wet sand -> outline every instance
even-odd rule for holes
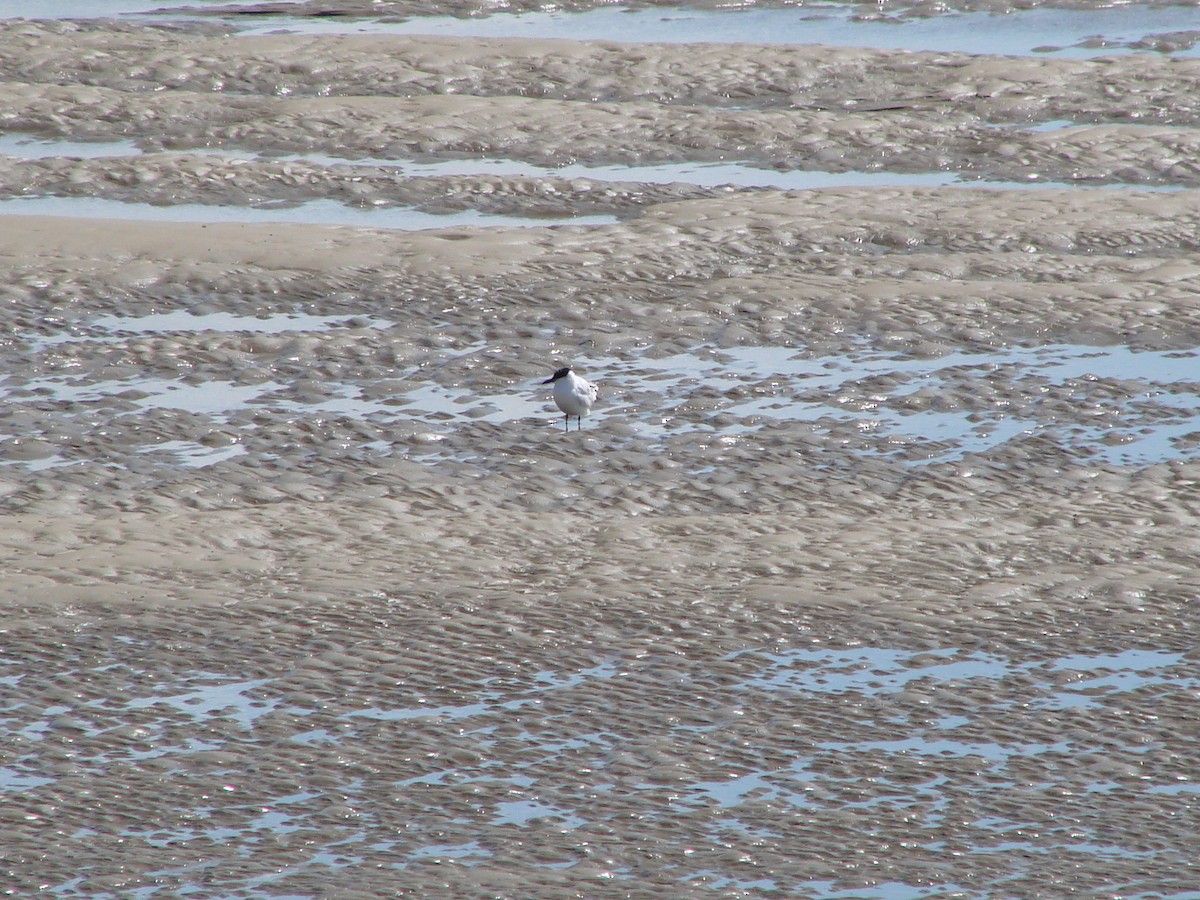
[[[1196,377],[1132,375],[1110,368],[1111,353],[1185,361],[1200,347],[1200,195],[1195,190],[1195,61],[1007,59],[883,51],[366,37],[239,37],[204,28],[5,23],[3,127],[64,140],[137,140],[149,153],[112,159],[0,160],[0,191],[240,206],[321,198],[537,215],[612,212],[616,224],[402,231],[304,225],[184,224],[5,216],[0,246],[1,476],[4,873],[18,891],[74,896],[564,896],[1052,896],[1073,893],[1187,897],[1195,889],[1198,489]],[[205,156],[206,148],[389,156],[404,160],[471,154],[555,164],[739,159],[765,166],[959,172],[1109,185],[1103,189],[880,188],[795,191],[505,176],[408,177],[380,168]],[[601,383],[601,405],[569,434],[537,381],[567,363]],[[933,416],[956,416],[981,433],[1023,426],[984,450],[926,433]],[[1099,353],[1096,370],[1058,377],[1011,350]],[[1167,424],[1177,428],[1154,460],[1119,463],[1105,453]],[[860,110],[863,97],[903,100],[901,109]],[[831,389],[818,376],[836,364],[852,373]],[[1064,117],[1080,125],[1042,133],[1028,126]],[[956,357],[932,378],[912,369]]]

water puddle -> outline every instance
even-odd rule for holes
[[[60,157],[83,158],[98,158],[138,156],[144,153],[133,140],[92,142],[59,140],[21,132],[0,133],[0,154],[30,160]]]
[[[1175,443],[1200,427],[1200,385],[1195,351],[1136,352],[1128,348],[1054,345],[1032,348],[1010,347],[979,353],[958,352],[934,359],[919,359],[874,352],[832,358],[814,357],[790,348],[734,348],[600,365],[597,372],[606,406],[624,410],[656,408],[658,426],[668,431],[710,430],[728,435],[753,431],[773,421],[854,422],[863,431],[889,438],[909,438],[932,449],[921,461],[943,461],[988,451],[1022,434],[1051,433],[1120,465],[1162,460],[1178,454]],[[1057,415],[1048,421],[1035,398],[1053,387],[1077,391],[1081,403],[1092,385],[1102,380],[1132,382],[1096,401],[1099,411],[1112,414],[1100,423],[1069,422]],[[964,379],[993,381],[998,377],[1020,383],[1014,393],[990,405],[963,404],[959,410],[921,409],[917,397],[955,396]],[[698,415],[688,409],[688,398],[703,395],[707,411]]]
[[[715,872],[707,870],[699,872],[693,877],[683,880],[687,884],[691,884],[715,890],[735,890],[740,893],[754,891],[776,891],[780,888],[778,882],[771,878],[749,879],[733,878],[722,876]]]
[[[1156,651],[1130,650],[1121,653],[1104,656],[1073,656],[1060,658],[1050,664],[1051,670],[1086,673],[1090,676],[1064,686],[1062,690],[1043,701],[1042,705],[1049,709],[1093,708],[1099,705],[1098,698],[1171,682],[1191,690],[1200,687],[1200,679],[1194,678],[1174,679],[1163,673],[1183,663],[1182,655]]]
[[[265,680],[227,680],[222,676],[203,672],[195,680],[200,684],[190,684],[188,689],[175,693],[171,687],[150,696],[131,699],[124,705],[126,710],[145,710],[162,705],[189,718],[201,721],[214,717],[234,721],[246,730],[252,729],[255,721],[272,710],[278,704],[251,695],[269,682]]]
[[[795,190],[856,187],[974,187],[1000,190],[1039,189],[1178,191],[1185,187],[1126,183],[1077,184],[1030,177],[1020,181],[986,180],[951,171],[920,172],[858,171],[837,172],[773,168],[738,162],[683,162],[624,166],[575,164],[553,167],[502,158],[455,159],[414,161],[379,157],[345,157],[316,153],[263,153],[226,147],[154,151],[158,153],[201,154],[227,159],[269,162],[300,162],[314,165],[382,167],[412,178],[468,176],[587,179],[609,182],[622,182]],[[8,205],[38,202],[71,204],[62,212],[45,213],[67,215],[72,207],[81,210],[78,214],[120,218],[181,218],[177,221],[276,221],[262,215],[292,216],[305,221],[312,217],[321,223],[411,228],[451,226],[457,224],[546,224],[554,218],[505,216],[479,213],[422,213],[400,207],[351,207],[332,200],[312,200],[293,207],[262,208],[179,204],[161,206],[95,198],[25,197],[0,202],[0,214]],[[85,142],[50,140],[27,133],[0,134],[0,152],[21,158],[137,156],[144,152],[131,142]],[[1076,127],[1075,123],[1061,120],[1027,126],[1003,126],[1007,130],[1052,131]],[[605,224],[616,220],[612,216],[562,217],[571,224]],[[100,212],[89,212],[84,203],[97,204]],[[379,224],[390,217],[402,224]]]
[[[53,784],[54,779],[23,774],[9,767],[0,767],[0,794],[11,792],[30,790],[48,784]]]
[[[346,158],[312,153],[270,156],[232,149],[215,149],[205,152],[241,159],[276,159],[327,165],[363,165],[393,167],[411,177],[486,176],[585,178],[596,180],[660,184],[686,183],[706,187],[732,186],[798,190],[832,187],[876,186],[929,187],[979,184],[974,180],[963,180],[954,172],[903,173],[885,172],[838,172],[783,170],[736,162],[685,162],[636,165],[590,165],[577,163],[558,167],[541,166],[517,160],[491,158],[414,161],[369,157]]]
[[[971,892],[963,886],[956,883],[943,883],[922,886],[895,882],[875,883],[868,889],[848,889],[839,887],[838,883],[828,880],[811,880],[800,884],[799,888],[810,896],[824,900],[926,900],[926,898],[950,898],[971,896]]]
[[[0,19],[85,19],[125,17],[148,12],[163,4],[140,2],[136,0],[75,0],[32,4],[25,0],[0,0]]]
[[[160,334],[206,332],[270,334],[309,331],[327,331],[340,327],[382,329],[392,327],[393,322],[373,317],[356,315],[322,316],[299,313],[264,313],[260,315],[242,315],[220,312],[195,313],[185,309],[142,316],[105,315],[82,323],[71,323],[57,333],[34,337],[29,342],[32,349],[38,352],[57,345],[79,342],[113,343],[132,337]]]
[[[172,440],[140,448],[141,453],[166,454],[176,464],[185,468],[204,468],[247,453],[246,447],[238,444],[215,447],[208,447],[194,441]],[[59,465],[69,464],[60,458]]]
[[[510,825],[525,826],[542,819],[552,819],[559,823],[559,827],[567,829],[579,828],[587,823],[583,818],[568,813],[553,806],[535,801],[508,801],[499,804],[496,816],[491,823],[495,825]]]
[[[245,34],[284,32],[316,34],[425,34],[490,37],[525,37],[634,42],[820,44],[905,50],[1020,55],[1045,54],[1084,58],[1154,49],[1180,56],[1197,56],[1200,51],[1186,38],[1166,46],[1152,36],[1185,34],[1198,28],[1194,7],[1184,5],[1121,4],[1085,9],[1038,7],[997,14],[982,12],[947,12],[937,15],[864,13],[858,4],[818,3],[774,8],[696,9],[608,6],[580,12],[549,11],[514,14],[500,11],[484,16],[415,16],[406,20],[335,16],[288,16],[284,4],[268,2],[269,16],[222,15],[222,7],[245,9],[248,3],[140,3],[135,0],[81,0],[67,4],[44,4],[35,10],[22,0],[0,0],[0,18],[42,17],[55,18],[131,18],[143,21],[202,19],[230,24]]]
[[[1129,51],[1130,46],[1152,34],[1187,32],[1198,27],[1194,7],[1127,5],[1085,9],[1033,8],[1001,15],[979,12],[918,16],[861,15],[859,5],[809,4],[793,7],[735,9],[729,10],[604,7],[580,12],[501,13],[482,17],[414,17],[406,21],[369,21],[331,17],[313,18],[265,17],[256,22],[240,16],[235,24],[246,33],[257,34],[283,31],[313,34],[428,34],[458,36],[548,38],[629,42],[790,44],[820,44],[914,51],[962,52],[1026,56],[1045,52],[1079,59]],[[1178,55],[1196,55],[1191,47]]]
[[[392,688],[397,706],[363,708],[376,689],[339,669],[320,669],[321,696],[297,695],[291,672],[249,678],[234,672],[147,673],[138,667],[146,648],[127,641],[102,663],[67,673],[33,670],[8,682],[0,720],[13,739],[0,774],[0,792],[11,805],[86,773],[152,765],[155,777],[190,783],[195,765],[210,765],[209,774],[173,798],[175,819],[126,825],[120,835],[128,845],[164,849],[232,847],[247,861],[302,833],[308,852],[285,867],[238,868],[239,884],[263,888],[300,873],[371,864],[395,871],[431,863],[481,865],[515,840],[539,844],[537,865],[567,870],[588,860],[574,848],[628,814],[650,835],[665,825],[689,831],[686,846],[768,847],[798,814],[845,828],[902,816],[906,845],[935,851],[951,838],[964,865],[989,857],[1066,852],[1090,862],[1116,858],[1158,861],[1162,844],[1147,849],[1134,835],[1079,816],[1076,798],[1094,806],[1187,802],[1196,783],[1150,767],[1131,778],[1121,768],[1160,752],[1152,726],[1115,731],[1089,744],[1055,700],[1066,692],[1088,692],[1088,716],[1123,716],[1133,695],[1175,703],[1197,691],[1200,674],[1184,652],[1139,648],[1026,660],[952,647],[920,651],[881,646],[748,648],[723,657],[716,682],[708,663],[650,655],[631,662],[482,677],[450,674],[428,679],[428,691],[458,700],[413,704],[414,692],[399,681]],[[671,877],[690,884],[759,884],[780,874],[744,866],[745,856],[708,854],[674,859]],[[933,891],[934,879],[908,884],[893,877],[865,891],[814,878],[790,885],[815,897],[921,897]],[[190,865],[149,866],[158,878],[220,890],[221,854],[204,853]],[[1045,791],[1054,815],[1071,815],[1070,827],[1037,829],[1010,817],[1013,797],[1037,799]],[[246,751],[262,764],[258,778],[231,762]],[[653,738],[631,731],[631,711],[652,721]],[[91,695],[66,699],[59,687],[67,675]],[[275,778],[281,750],[305,760]],[[920,715],[904,715],[903,696],[921,692]],[[700,777],[672,775],[671,758],[705,772]],[[349,761],[368,747],[380,755],[367,765]],[[82,885],[64,882],[49,893],[70,897]],[[761,717],[744,731],[738,720],[753,713]]]
[[[915,684],[923,686],[938,683],[1000,683],[1009,678],[1023,679],[1065,671],[1079,676],[1028,702],[1037,708],[1057,709],[1099,706],[1104,697],[1168,683],[1190,690],[1200,686],[1200,678],[1166,674],[1186,665],[1184,654],[1145,650],[1131,650],[1109,655],[1075,655],[1032,664],[1016,665],[1006,659],[983,653],[965,653],[955,649],[935,650],[918,654],[885,648],[864,647],[843,649],[795,649],[780,653],[756,652],[756,658],[766,663],[761,673],[739,685],[746,690],[809,692],[871,696],[896,694]],[[940,723],[945,728],[961,728],[968,720],[952,718]],[[962,749],[939,741],[939,752],[958,752]],[[736,660],[741,653],[728,657]]]
[[[324,331],[332,328],[346,326],[358,328],[366,327],[379,329],[391,327],[393,322],[366,316],[322,316],[298,313],[265,314],[260,316],[249,316],[218,312],[208,313],[195,313],[179,310],[142,316],[128,316],[108,315],[92,320],[88,325],[89,336],[94,332],[115,337],[135,335],[206,331],[227,332],[248,332],[260,334],[277,334],[296,331]]]
[[[593,359],[585,374],[601,384],[601,397],[592,419],[612,418],[646,439],[696,432],[733,438],[801,423],[846,443],[846,452],[892,457],[914,466],[992,452],[1013,439],[1044,435],[1083,454],[1119,465],[1140,465],[1188,455],[1200,436],[1200,386],[1197,351],[1135,351],[1123,346],[1051,345],[953,353],[928,360],[869,350],[828,358],[786,347],[704,348],[689,354]],[[232,381],[138,377],[97,381],[79,373],[48,375],[0,387],[10,403],[67,403],[135,410],[179,410],[225,422],[232,413],[250,408],[287,417],[336,416],[382,424],[420,421],[435,435],[470,421],[499,425],[558,421],[548,390],[534,377],[526,384],[482,390],[461,378],[478,368],[463,364],[461,377],[423,367],[392,381],[384,393],[363,382],[327,380],[298,392],[280,380]],[[193,315],[176,312],[134,318],[106,317],[73,328],[69,340],[113,341],[138,335],[218,331],[279,333],[283,331],[387,327],[390,322],[362,317]],[[243,454],[237,446],[208,447],[175,441],[140,449],[171,454],[184,466],[205,466]],[[488,344],[454,355],[487,361]],[[35,350],[52,350],[64,337],[35,341]],[[29,464],[44,467],[65,463],[42,455]],[[435,441],[423,452],[436,457],[440,452]]]
[[[139,378],[105,381],[51,378],[33,380],[26,384],[34,399],[79,404],[92,404],[103,401],[118,400],[140,409],[167,409],[218,416],[240,409],[269,393],[283,389],[284,385],[273,382],[250,384],[216,381],[194,384],[163,378]]]
[[[290,206],[260,207],[193,204],[156,205],[98,198],[49,196],[0,200],[0,215],[34,215],[163,222],[339,225],[368,228],[418,230],[460,227],[541,227],[558,224],[583,225],[611,224],[617,222],[616,216],[606,215],[565,217],[491,215],[472,210],[433,214],[406,207],[352,207],[333,200],[314,200]]]
[[[433,844],[422,847],[413,852],[413,856],[415,860],[426,859],[444,860],[449,859],[461,861],[473,859],[480,860],[489,859],[493,857],[492,853],[474,841],[457,844]]]
[[[812,806],[803,791],[803,784],[811,777],[805,774],[813,757],[806,757],[783,768],[761,773],[754,773],[719,781],[700,781],[689,784],[686,803],[697,805],[715,804],[721,808],[732,809],[745,803],[762,801],[781,802],[797,808],[806,808]]]
[[[277,159],[309,162],[325,165],[367,165],[393,167],[412,177],[492,175],[497,176],[587,178],[592,180],[657,184],[683,183],[713,188],[729,186],[783,190],[813,190],[826,188],[883,187],[919,188],[949,186],[1004,190],[1040,189],[1174,191],[1187,190],[1186,186],[1137,184],[1126,182],[1087,184],[1047,180],[1035,175],[1020,181],[984,179],[952,171],[910,172],[872,171],[830,171],[771,168],[736,162],[683,162],[625,166],[573,164],[555,168],[514,160],[490,158],[411,162],[368,157],[344,158],[319,154],[292,154],[281,156],[265,156],[233,149],[212,149],[204,152],[242,159]],[[1074,123],[1056,122],[1028,127],[1029,131],[1050,131],[1076,127]]]
[[[1009,672],[1003,660],[975,654],[963,658],[955,651],[933,651],[916,660],[912,653],[884,648],[856,648],[844,650],[822,650],[796,649],[781,654],[769,653],[761,654],[767,665],[761,675],[744,683],[744,687],[771,690],[813,691],[834,693],[851,692],[870,694],[891,693],[901,690],[911,681],[928,678],[942,681],[978,677],[998,678]]]

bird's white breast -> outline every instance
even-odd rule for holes
[[[553,395],[557,405],[566,414],[572,416],[582,416],[588,414],[597,394],[597,389],[587,381],[572,374],[558,380],[554,384]]]

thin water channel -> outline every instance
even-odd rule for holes
[[[131,16],[140,19],[156,18],[187,19],[197,13],[235,23],[243,34],[290,32],[310,34],[424,34],[491,37],[531,37],[643,42],[782,44],[808,43],[923,51],[950,51],[1013,55],[1056,55],[1082,58],[1165,46],[1179,55],[1195,55],[1194,43],[1184,40],[1172,48],[1168,42],[1153,40],[1155,35],[1187,34],[1198,27],[1194,8],[1187,5],[1119,5],[1085,9],[1045,7],[1002,11],[941,11],[933,15],[863,13],[857,4],[819,3],[776,7],[725,9],[602,6],[581,11],[510,12],[488,9],[489,14],[466,16],[336,16],[290,15],[276,3],[261,4],[262,15],[254,15],[254,4],[150,5],[124,0],[91,0],[72,6],[69,16]],[[0,19],[28,13],[28,8],[19,3],[0,7]]]

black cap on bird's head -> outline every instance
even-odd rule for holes
[[[549,384],[567,376],[571,371],[570,367],[564,367],[557,370],[552,377],[541,383]]]

